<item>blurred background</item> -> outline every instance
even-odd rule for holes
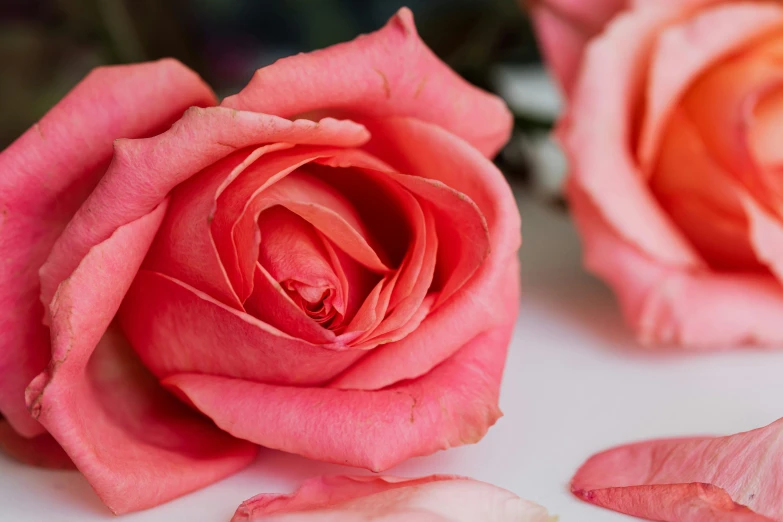
[[[516,115],[515,138],[497,160],[504,172],[524,185],[539,184],[545,193],[556,193],[561,159],[547,137],[560,105],[558,96],[542,69],[531,25],[519,0],[0,0],[0,149],[5,148],[39,118],[95,66],[151,60],[172,55],[198,72],[222,97],[240,90],[257,69],[290,54],[325,47],[380,28],[403,4],[413,9],[421,37],[439,56],[467,80],[504,97]],[[535,173],[544,162],[550,179],[536,179]]]

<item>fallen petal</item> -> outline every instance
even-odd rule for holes
[[[328,522],[521,522],[546,522],[551,520],[545,508],[520,498],[510,492],[492,485],[457,476],[434,475],[422,478],[408,478],[361,476],[318,477],[307,481],[292,495],[262,494],[242,503],[231,522],[305,522],[309,521]]]
[[[591,457],[578,471],[572,481],[572,492],[581,499],[613,510],[652,520],[665,522],[748,521],[783,521],[783,480],[783,423],[782,419],[766,427],[726,437],[701,437],[647,441],[614,448]]]

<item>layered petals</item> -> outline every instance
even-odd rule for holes
[[[343,111],[363,119],[381,119],[392,116],[408,116],[435,124],[463,138],[488,157],[494,156],[507,141],[512,127],[511,115],[502,100],[470,85],[439,60],[418,37],[410,9],[403,8],[379,31],[323,50],[282,59],[270,66],[258,70],[248,85],[239,94],[226,98],[222,106],[288,117],[315,111]]]
[[[24,390],[31,379],[45,367],[50,354],[48,333],[41,321],[45,307],[39,302],[40,288],[38,270],[47,258],[55,240],[102,176],[112,156],[112,141],[118,138],[142,138],[158,133],[173,123],[191,105],[204,106],[216,103],[212,92],[193,72],[172,59],[158,62],[96,69],[42,119],[0,155],[0,256],[3,260],[3,268],[0,272],[0,412],[19,433],[29,437],[41,433],[43,428],[31,419],[24,405]]]
[[[663,131],[677,103],[681,101],[696,78],[731,53],[735,53],[748,43],[758,39],[759,35],[783,25],[783,6],[772,4],[730,3],[707,10],[701,14],[687,18],[681,23],[667,27],[657,38],[651,61],[647,91],[645,116],[641,132],[639,156],[642,169],[649,171],[657,153]]]
[[[495,486],[456,476],[434,475],[422,478],[328,476],[310,479],[291,495],[261,494],[243,503],[234,515],[232,522],[297,522],[318,521],[363,522],[367,521],[408,522],[551,522],[546,509]]]
[[[783,313],[783,288],[771,274],[737,273],[720,274],[707,271],[684,271],[662,265],[617,235],[601,215],[585,193],[573,181],[569,188],[569,197],[583,242],[586,267],[608,282],[618,296],[628,323],[632,325],[641,341],[647,343],[675,343],[698,350],[730,347],[734,345],[755,344],[772,346],[783,342],[783,325],[779,319]]]
[[[260,320],[226,305],[182,282],[159,273],[142,270],[135,279],[123,303],[119,318],[131,344],[149,369],[160,378],[182,373],[195,372],[260,382],[288,385],[316,385],[325,383],[354,363],[363,354],[359,351],[349,350],[337,340],[332,344],[314,345],[302,339],[295,338]]]
[[[273,116],[218,107],[206,108],[193,107],[167,132],[151,138],[136,140],[121,140],[115,143],[112,163],[101,181],[68,225],[65,231],[54,246],[45,266],[41,269],[42,301],[47,302],[60,282],[72,271],[89,248],[103,240],[119,227],[149,213],[178,185],[237,150],[248,147],[279,143],[319,145],[359,146],[370,138],[365,128],[355,122],[326,118],[318,122],[307,120],[292,121]]]
[[[173,375],[162,382],[215,421],[218,426],[237,437],[271,448],[299,454],[310,458],[381,471],[413,456],[426,455],[441,449],[478,441],[501,415],[497,407],[499,385],[513,322],[478,335],[463,346],[460,351],[425,376],[376,391],[362,391],[280,386],[194,373]],[[518,304],[514,301],[505,305],[515,311]]]
[[[478,269],[453,296],[428,315],[416,329],[404,338],[373,351],[333,382],[330,386],[346,389],[379,389],[401,380],[415,378],[425,374],[457,351],[466,341],[492,325],[500,325],[515,318],[503,312],[504,303],[516,300],[519,292],[516,253],[521,241],[519,214],[512,194],[502,174],[489,162],[463,141],[435,126],[408,118],[397,118],[373,127],[373,134],[382,135],[386,147],[374,152],[390,162],[398,171],[439,182],[467,196],[479,209],[487,224],[490,253]],[[443,242],[439,234],[439,248]]]
[[[542,50],[549,66],[566,95],[571,93],[578,75],[584,49],[592,37],[600,33],[612,17],[627,7],[629,0],[596,0],[588,2],[577,0],[529,0]]]
[[[92,248],[69,278],[60,285],[50,307],[52,339],[52,360],[47,370],[33,380],[27,391],[27,403],[32,414],[60,444],[109,508],[117,514],[153,506],[209,484],[238,470],[254,458],[255,450],[252,445],[232,438],[167,394],[135,359],[122,334],[110,324],[147,251],[166,211],[165,203],[146,216],[121,227],[105,241]]]
[[[585,56],[583,70],[567,117],[561,124],[559,132],[571,164],[571,176],[596,206],[605,219],[623,239],[660,263],[685,269],[702,266],[703,262],[683,235],[660,209],[639,171],[635,155],[628,145],[634,141],[633,114],[642,96],[646,61],[657,34],[675,15],[670,8],[650,6],[625,13],[614,20],[602,36],[594,41]],[[606,82],[607,77],[617,81]]]
[[[582,499],[614,510],[653,520],[668,522],[690,522],[719,520],[732,521],[765,522],[783,520],[783,507],[780,502],[783,492],[783,483],[779,480],[783,472],[783,421],[778,421],[766,427],[726,437],[705,437],[648,441],[615,448],[592,457],[579,469],[572,482],[572,491]]]

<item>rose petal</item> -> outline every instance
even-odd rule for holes
[[[43,431],[40,425],[31,419],[24,403],[24,390],[30,380],[44,368],[50,354],[48,332],[41,322],[45,310],[39,301],[40,285],[38,271],[64,227],[103,174],[111,157],[113,139],[123,137],[145,137],[156,133],[172,123],[190,105],[213,105],[214,97],[209,88],[191,71],[177,61],[171,59],[152,63],[100,68],[92,72],[42,119],[0,155],[0,256],[3,260],[3,268],[0,272],[0,382],[0,411],[17,431],[26,436],[33,436]]]
[[[216,299],[239,310],[243,310],[242,301],[231,284],[231,276],[238,277],[231,270],[235,265],[221,263],[210,229],[210,219],[214,214],[215,202],[227,185],[235,178],[248,169],[263,156],[285,148],[290,148],[291,144],[272,144],[250,151],[246,149],[230,155],[174,188],[170,197],[169,209],[144,264],[145,269],[159,272],[180,280],[212,296]]]
[[[239,470],[255,457],[255,449],[252,445],[232,439],[166,393],[138,362],[134,363],[120,333],[107,329],[136,273],[166,210],[165,202],[151,213],[119,229],[107,240],[92,248],[69,278],[60,285],[51,305],[52,361],[48,369],[32,381],[27,392],[27,402],[31,412],[62,446],[108,507],[116,514],[151,507],[211,483]]]
[[[119,314],[120,321],[132,345],[148,368],[160,378],[184,372],[197,372],[262,382],[298,385],[319,385],[333,378],[361,357],[362,352],[347,349],[338,338],[334,344],[314,345],[286,334],[272,326],[223,304],[206,294],[162,274],[142,270],[137,276],[126,297]]]
[[[728,54],[734,52],[745,44],[777,26],[783,22],[783,7],[772,4],[735,3],[718,6],[686,19],[681,23],[671,25],[662,32],[656,42],[649,73],[650,77],[647,89],[647,107],[641,135],[639,156],[642,169],[649,171],[655,158],[665,126],[675,106],[682,98],[688,88],[699,75]]]
[[[72,271],[89,248],[108,237],[117,227],[148,213],[159,204],[174,187],[238,149],[272,143],[306,144],[340,146],[359,146],[370,137],[363,126],[350,121],[327,118],[318,122],[306,120],[291,121],[273,116],[240,111],[218,107],[204,109],[193,107],[171,129],[155,137],[139,140],[121,140],[115,143],[114,158],[105,176],[71,221],[53,248],[49,259],[41,271],[43,301],[50,299],[57,285]]]
[[[748,219],[742,205],[743,196],[748,197],[747,190],[728,172],[717,161],[701,137],[697,128],[684,111],[678,109],[673,114],[662,142],[662,146],[655,170],[650,179],[650,187],[662,207],[713,269],[753,272],[763,270],[763,265],[759,262],[748,237]]]
[[[389,522],[428,522],[547,522],[551,520],[544,508],[492,485],[456,476],[434,475],[422,478],[367,477],[334,476],[309,479],[292,495],[261,494],[243,503],[233,517],[232,522],[249,521],[305,522],[310,521],[361,522],[375,520]]]
[[[650,486],[633,486],[586,491],[582,490],[573,492],[576,496],[590,503],[637,517],[663,522],[776,522],[771,519],[755,513],[746,507],[734,502],[724,490],[709,484],[693,483],[689,484],[670,484]]]
[[[774,216],[752,198],[746,195],[742,200],[750,225],[750,242],[760,261],[766,264],[783,285],[783,224],[779,216]]]
[[[340,279],[332,266],[330,257],[321,235],[316,231],[314,227],[297,215],[282,207],[272,207],[264,212],[259,219],[259,228],[261,236],[259,251],[259,262],[278,283],[284,284],[289,281],[297,285],[296,293],[309,303],[317,303],[327,291],[332,290],[331,302],[341,316],[345,315],[347,295],[343,295],[343,289]]]
[[[507,348],[513,326],[512,322],[476,336],[451,358],[423,377],[374,392],[279,386],[202,374],[178,374],[165,379],[164,384],[186,397],[197,408],[212,418],[217,425],[236,436],[265,446],[325,461],[362,467],[377,471],[386,469],[408,458],[463,444],[477,442],[501,414],[497,406],[499,386]],[[516,310],[516,303],[504,303],[508,307]]]
[[[537,33],[548,65],[552,70],[566,94],[570,94],[577,78],[584,48],[591,39],[603,29],[613,16],[627,7],[629,0],[599,0],[588,2],[580,0],[535,0],[530,2]]]
[[[418,37],[410,9],[402,8],[381,30],[323,50],[282,59],[271,65],[258,70],[248,85],[239,94],[224,99],[222,106],[289,117],[317,110],[338,110],[373,119],[394,116],[409,116],[433,123],[465,139],[487,156],[494,156],[508,139],[512,125],[511,115],[502,100],[470,85],[457,75],[436,57]]]
[[[695,349],[712,349],[740,344],[774,345],[783,342],[783,324],[778,319],[783,313],[783,290],[773,276],[760,274],[723,274],[706,271],[686,271],[662,264],[646,255],[620,237],[606,222],[584,192],[573,181],[569,187],[569,198],[583,242],[586,267],[609,283],[617,294],[628,322],[635,329],[640,340],[647,343],[672,343]]]
[[[622,512],[633,511],[634,515],[649,519],[674,522],[716,520],[708,517],[712,509],[716,512],[737,510],[737,518],[726,517],[718,520],[779,520],[783,519],[783,505],[779,502],[783,494],[783,483],[778,479],[783,473],[783,447],[780,443],[783,438],[783,419],[766,427],[726,437],[705,437],[648,441],[615,448],[594,456],[581,467],[572,481],[572,490],[583,499]],[[750,516],[749,509],[762,516],[755,518]],[[716,491],[711,486],[725,490]]]
[[[779,145],[783,139],[780,121],[783,121],[783,81],[759,99],[754,108],[752,118],[748,125],[748,141],[757,165],[762,169],[777,169],[777,177],[783,165],[783,151]],[[778,59],[783,59],[783,38],[781,38],[780,49]]]
[[[325,344],[334,343],[336,338],[335,334],[317,323],[309,317],[305,313],[291,298],[263,266],[257,263],[255,275],[253,292],[245,303],[248,313],[258,318],[265,323],[272,325],[292,337],[301,339],[309,343],[318,344]]]
[[[629,145],[633,143],[633,115],[642,99],[647,61],[658,33],[676,15],[670,8],[652,6],[629,11],[617,17],[602,35],[595,39],[585,54],[582,74],[575,90],[570,110],[559,128],[560,136],[570,160],[573,178],[590,198],[607,221],[625,241],[632,243],[648,257],[676,267],[691,268],[702,266],[703,262],[681,233],[661,210],[648,188]]]
[[[511,320],[502,309],[505,298],[514,303],[518,296],[517,251],[521,241],[519,212],[507,182],[495,166],[457,137],[435,126],[411,119],[399,118],[386,120],[383,125],[373,125],[373,136],[383,136],[383,142],[388,144],[388,152],[380,151],[382,157],[390,160],[398,171],[438,181],[468,196],[479,208],[489,227],[490,254],[478,270],[457,293],[423,321],[419,327],[404,338],[374,350],[334,382],[330,386],[347,389],[380,389],[401,380],[415,378],[425,374],[458,350],[465,342],[489,326]],[[511,293],[514,297],[503,297]]]
[[[236,274],[232,279],[242,301],[252,292],[252,274],[258,249],[257,224],[259,214],[266,209],[275,205],[282,205],[299,215],[314,225],[346,252],[372,270],[385,273],[390,269],[381,259],[375,248],[375,243],[369,236],[355,210],[340,193],[313,176],[296,170],[310,162],[322,157],[329,157],[344,153],[339,149],[298,147],[292,150],[278,152],[256,163],[234,179],[219,199],[212,224],[212,233],[225,266],[235,268],[229,271],[229,275]]]
[[[783,85],[783,72],[776,61],[770,58],[764,47],[776,45],[774,37],[745,49],[711,69],[698,80],[688,92],[683,101],[682,106],[698,129],[705,142],[714,156],[757,200],[770,208],[776,208],[783,193],[783,183],[776,179],[773,172],[767,172],[762,165],[757,164],[753,155],[751,127],[753,123],[753,112],[765,95]]]

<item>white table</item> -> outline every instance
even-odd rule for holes
[[[506,415],[479,444],[408,461],[389,472],[405,476],[450,473],[468,475],[503,487],[546,506],[564,522],[610,522],[630,519],[583,503],[570,496],[567,486],[573,472],[589,455],[608,446],[645,438],[691,434],[727,434],[762,426],[783,415],[783,352],[735,351],[702,356],[653,353],[639,349],[623,325],[616,305],[608,290],[581,270],[577,237],[567,216],[538,204],[522,201],[524,239],[523,252],[524,299],[507,365],[501,404]],[[305,478],[321,474],[357,473],[352,469],[310,461],[274,451],[263,451],[254,465],[226,480],[155,509],[122,517],[127,522],[228,521],[238,503],[260,492],[290,492]],[[19,522],[94,522],[114,519],[77,472],[54,472],[25,467],[0,456],[0,521]]]

